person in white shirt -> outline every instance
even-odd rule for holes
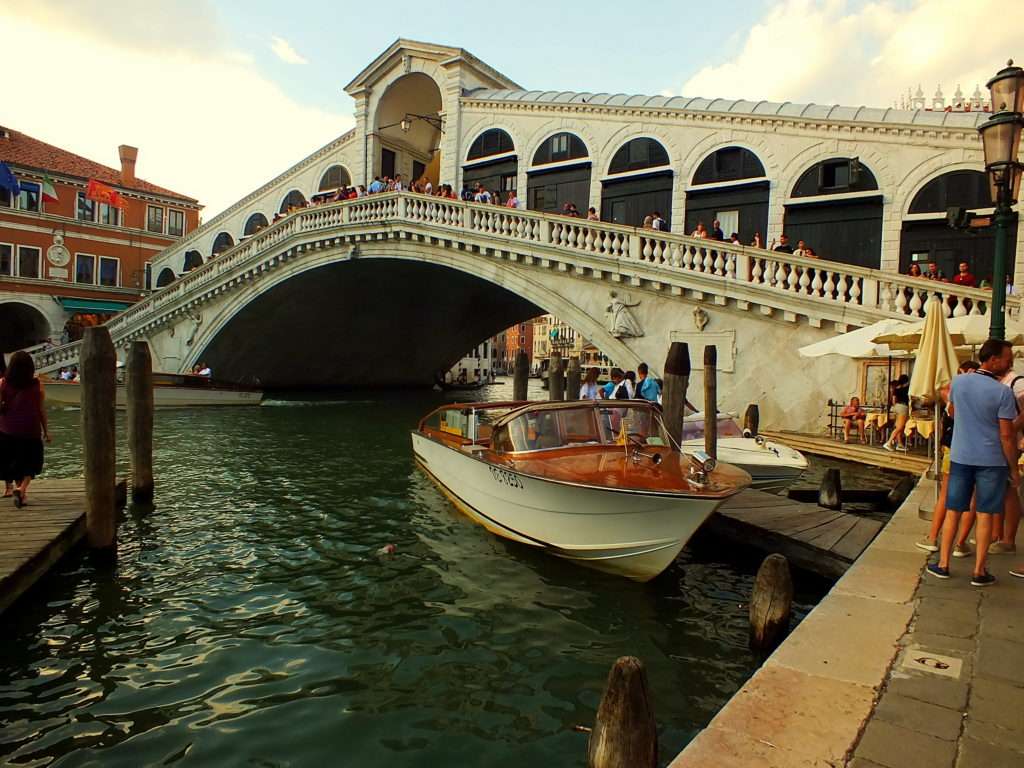
[[[595,400],[600,399],[598,382],[599,370],[597,367],[592,367],[587,370],[586,376],[581,386],[579,396],[579,400]]]
[[[212,377],[212,372],[209,366],[205,363],[201,363],[198,375],[206,377]]]

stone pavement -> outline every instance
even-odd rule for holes
[[[1024,765],[1024,579],[1011,578],[1006,569],[1024,559],[1023,547],[1019,556],[1002,555],[990,558],[989,569],[999,579],[996,585],[982,589],[971,587],[968,578],[972,566],[965,560],[952,562],[953,578],[946,582],[925,576],[916,593],[916,612],[872,714],[853,753],[848,768],[1015,768]]]

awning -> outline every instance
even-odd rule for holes
[[[115,301],[86,299],[71,297],[58,297],[58,300],[64,310],[75,312],[91,312],[107,314],[120,312],[132,306],[132,302],[121,302]]]

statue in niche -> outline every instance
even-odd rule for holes
[[[707,325],[710,319],[708,313],[699,305],[694,308],[693,315],[694,324],[698,331],[702,332]]]
[[[610,304],[605,308],[610,318],[608,327],[611,334],[617,338],[640,337],[644,335],[643,331],[630,309],[639,306],[640,302],[630,303],[627,296],[625,299],[619,297],[616,291],[610,291]]]

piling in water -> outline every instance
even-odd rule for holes
[[[839,468],[830,468],[826,470],[819,489],[819,497],[818,501],[819,505],[828,509],[841,510],[843,502],[842,499],[842,488]]]
[[[564,395],[565,381],[561,355],[558,351],[551,353],[548,371],[549,393],[549,400],[554,401],[559,401],[564,400]]]
[[[717,349],[715,345],[707,345],[704,350],[704,383],[705,397],[704,412],[705,452],[713,458],[717,458]]]
[[[573,357],[569,360],[566,377],[566,390],[564,399],[569,400],[578,400],[581,386],[581,379],[582,373],[579,358]]]
[[[666,358],[664,369],[664,384],[662,397],[663,413],[666,426],[674,444],[678,445],[682,441],[683,423],[688,385],[691,370],[688,345],[684,342],[672,342]]]
[[[115,485],[116,446],[115,427],[116,369],[116,354],[107,328],[103,326],[85,328],[80,353],[81,391],[81,423],[85,470],[86,508],[86,529],[89,546],[113,554],[116,550],[116,508]]]
[[[152,368],[152,360],[148,344],[144,341],[133,341],[130,346],[127,364],[126,402],[127,408],[126,419],[132,478],[132,500],[139,503],[151,503],[154,493],[153,462],[153,446],[154,402]]]
[[[588,742],[587,768],[655,768],[657,764],[657,728],[644,666],[636,657],[626,656],[618,658],[609,673],[605,689]]]
[[[527,400],[527,393],[529,370],[529,361],[527,353],[521,350],[516,356],[514,367],[513,380],[513,388],[512,399],[515,401],[523,401]]]
[[[793,587],[788,560],[782,554],[771,554],[762,562],[756,577],[751,598],[749,611],[750,631],[750,648],[756,652],[767,653],[774,649],[788,632],[792,611]]]

